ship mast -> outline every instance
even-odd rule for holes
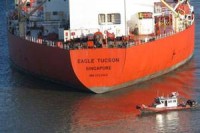
[[[125,36],[128,36],[127,30],[127,26],[126,15],[126,0],[124,0],[124,17],[125,29]]]

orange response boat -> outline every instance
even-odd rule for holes
[[[148,106],[143,104],[141,105],[137,105],[136,108],[140,110],[141,114],[158,113],[170,111],[186,110],[189,109],[196,108],[198,105],[196,101],[189,99],[188,100],[184,99],[185,101],[180,102],[181,100],[181,96],[180,98],[178,92],[172,92],[170,96],[166,97],[160,96],[155,98],[153,103],[151,104],[153,105]]]
[[[195,27],[193,6],[186,0],[150,0],[147,2],[143,0],[140,2],[132,0],[120,0],[117,2],[114,0],[109,0],[105,3],[98,0],[93,0],[99,6],[91,7],[86,3],[91,1],[83,2],[79,0],[59,0],[55,1],[37,0],[17,0],[15,10],[11,11],[9,16],[8,33],[10,59],[17,68],[35,75],[58,82],[66,84],[73,87],[92,91],[96,93],[102,93],[118,89],[132,85],[139,82],[145,81],[169,72],[186,63],[192,57],[194,50],[194,37]]]

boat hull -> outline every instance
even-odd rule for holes
[[[196,107],[192,107],[188,105],[189,106],[184,106],[170,107],[157,108],[144,106],[140,109],[141,114],[145,114],[158,113],[166,112],[171,111],[175,111],[186,110],[191,109]]]
[[[154,41],[124,48],[103,48],[89,49],[67,50],[56,47],[54,47],[43,45],[23,39],[8,33],[10,59],[17,67],[32,74],[47,78],[56,81],[62,82],[77,88],[81,88],[85,90],[90,90],[96,93],[102,93],[114,90],[135,84],[136,83],[151,79],[164,74],[173,70],[184,64],[192,57],[194,49],[194,39],[195,23],[185,30],[175,34],[158,39]]]

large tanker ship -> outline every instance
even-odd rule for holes
[[[15,9],[10,12],[8,18],[8,30],[9,50],[11,62],[18,68],[31,74],[54,81],[66,84],[75,88],[79,88],[85,90],[90,90],[96,93],[102,93],[126,87],[139,82],[145,81],[172,71],[190,60],[193,54],[194,48],[194,33],[195,29],[194,16],[194,10],[188,0],[147,0],[142,0],[138,1],[132,0],[108,0],[105,2],[98,0],[89,0],[85,1],[79,0],[15,0]]]

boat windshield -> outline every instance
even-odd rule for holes
[[[156,104],[161,104],[160,98],[156,98],[155,101]]]

